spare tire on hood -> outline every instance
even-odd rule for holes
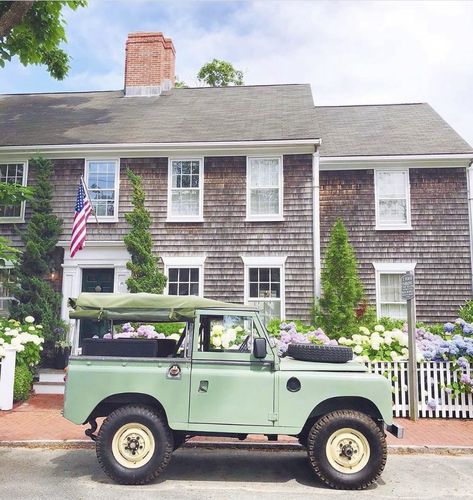
[[[306,343],[288,344],[287,355],[297,360],[334,363],[344,363],[353,359],[353,352],[350,347],[340,346],[333,346],[317,345]]]

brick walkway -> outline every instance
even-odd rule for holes
[[[61,413],[63,402],[63,395],[35,395],[27,402],[16,406],[13,410],[6,412],[0,412],[0,441],[57,440],[76,440],[89,439],[83,434],[86,427],[73,424],[62,417]],[[388,444],[402,446],[450,446],[473,447],[473,420],[445,419],[421,419],[414,423],[403,418],[396,421],[405,427],[405,439],[399,440],[388,434]],[[267,440],[262,436],[255,436],[251,439],[257,442]],[[291,442],[295,439],[282,437],[283,442]],[[198,438],[199,442],[208,438]]]

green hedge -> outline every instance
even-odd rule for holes
[[[29,398],[32,385],[33,381],[33,376],[30,370],[26,365],[21,364],[16,366],[15,370],[14,389],[14,393],[13,395],[14,401],[24,401]]]

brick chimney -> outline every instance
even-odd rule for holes
[[[171,38],[165,38],[161,32],[155,33],[130,33],[126,42],[125,75],[125,96],[155,96],[160,94],[163,90],[168,90],[174,86],[175,82],[175,49]]]

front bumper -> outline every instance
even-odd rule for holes
[[[386,426],[387,431],[389,432],[397,438],[402,439],[404,436],[404,428],[400,425],[396,424],[392,424]]]

